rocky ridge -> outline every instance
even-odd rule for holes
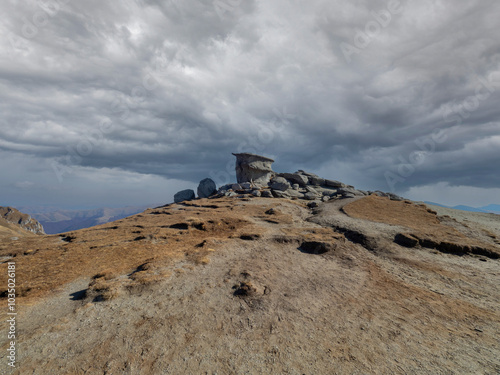
[[[25,230],[35,234],[45,234],[43,227],[38,221],[34,219],[29,215],[21,212],[14,208],[10,207],[0,207],[0,218],[4,219],[8,223],[14,224],[20,227]]]
[[[300,170],[293,173],[278,173],[273,171],[271,167],[274,160],[261,156],[248,153],[234,154],[237,158],[236,165],[236,177],[237,183],[226,184],[217,190],[213,190],[212,194],[199,194],[208,181],[215,186],[214,182],[209,179],[202,180],[198,189],[199,198],[211,198],[232,197],[238,196],[242,198],[247,196],[254,197],[297,199],[320,202],[324,202],[334,199],[352,198],[366,196],[373,194],[393,200],[400,201],[405,199],[395,194],[379,191],[366,191],[357,189],[353,186],[334,180],[323,178],[315,174]],[[196,199],[194,191],[189,189],[176,193],[174,201],[178,203],[184,201]]]

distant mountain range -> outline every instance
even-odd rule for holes
[[[491,204],[486,206],[480,207],[474,207],[463,205],[452,206],[448,206],[432,202],[426,201],[424,203],[443,207],[472,212],[491,213],[500,214],[500,205],[498,204]]]
[[[29,213],[32,217],[36,219],[42,224],[46,234],[56,234],[90,227],[118,220],[141,212],[150,207],[154,207],[156,205],[142,206],[131,206],[120,208],[103,208],[87,210],[61,210],[53,208],[27,206],[18,208],[23,212]]]

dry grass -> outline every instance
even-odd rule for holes
[[[212,240],[226,239],[244,228],[250,228],[252,224],[241,218],[249,214],[264,215],[265,208],[257,206],[253,207],[229,206],[226,201],[210,200],[199,200],[196,205],[172,205],[162,208],[149,210],[119,221],[87,229],[67,233],[63,235],[51,235],[43,236],[29,235],[18,240],[5,239],[0,245],[0,256],[15,262],[18,270],[22,271],[23,277],[18,279],[17,292],[22,304],[24,300],[44,296],[66,284],[79,278],[100,275],[97,279],[110,280],[116,276],[134,272],[141,264],[148,262],[166,265],[178,259],[185,259],[197,265],[209,264],[209,255],[217,246]],[[130,280],[140,284],[151,283],[159,279],[167,277],[168,273],[154,272],[143,270],[132,275]],[[0,265],[0,284],[3,288],[6,284],[6,270],[7,264]],[[113,297],[118,291],[118,286],[109,284],[106,296]],[[203,248],[198,246],[204,242]],[[3,298],[0,303],[6,303]]]

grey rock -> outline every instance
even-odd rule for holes
[[[294,190],[299,190],[299,184],[293,184],[292,187]]]
[[[233,184],[232,183],[231,188],[234,191],[241,190],[243,189],[241,185],[239,184]]]
[[[238,195],[238,194],[232,191],[230,191],[225,194],[227,197],[234,197]]]
[[[309,203],[306,205],[310,208],[314,208],[319,207],[319,206],[318,202],[314,201]]]
[[[310,186],[306,186],[305,188],[307,192],[310,192],[318,195],[319,193],[319,192]]]
[[[269,184],[271,189],[275,190],[284,191],[288,190],[290,188],[290,184],[289,183],[285,178],[281,177],[274,177]]]
[[[318,198],[318,195],[311,192],[308,192],[304,194],[304,199],[309,200],[314,200]]]
[[[355,195],[351,193],[346,193],[342,195],[342,198],[355,198]]]
[[[215,183],[212,179],[208,178],[201,180],[200,182],[197,189],[197,193],[199,198],[207,198],[217,192],[216,184]]]
[[[252,188],[252,184],[249,182],[243,182],[245,183],[240,183],[241,188],[245,190],[251,189]]]
[[[330,197],[326,195],[325,195],[320,199],[324,202],[326,202],[330,200]]]
[[[272,190],[272,195],[277,198],[291,198],[291,197],[287,192],[278,190]]]
[[[221,186],[218,190],[219,193],[224,193],[229,190],[232,189],[232,184],[228,184]]]
[[[311,185],[322,186],[320,185],[325,185],[325,182],[326,180],[322,178],[313,176],[310,176],[309,178],[309,182]]]
[[[330,180],[326,179],[324,185],[336,188],[340,188],[347,187],[347,185],[341,182],[333,180]]]
[[[304,194],[296,190],[292,189],[288,189],[287,191],[286,189],[286,193],[290,195],[291,197],[296,198],[303,198],[304,196]]]
[[[387,196],[391,199],[389,200],[400,201],[406,200],[404,198],[397,195],[393,193],[387,193]]]
[[[289,181],[293,184],[298,184],[301,186],[305,186],[307,185],[309,180],[307,176],[301,174],[295,173],[281,173],[277,176],[283,177]]]
[[[355,189],[346,187],[347,188],[339,188],[338,191],[341,195],[350,194],[354,196],[363,196],[365,195],[361,192]]]
[[[304,175],[308,177],[314,177],[319,178],[319,176],[315,174],[307,172],[303,170],[299,170],[295,173]]]
[[[330,196],[330,197],[337,194],[338,192],[338,190],[336,189],[324,189],[322,192],[323,195],[326,196]]]
[[[251,182],[262,184],[268,184],[274,173],[271,166],[274,161],[272,159],[257,155],[248,153],[233,154],[236,158],[236,168],[235,166],[237,181],[238,183]]]
[[[195,199],[195,192],[191,189],[188,189],[180,191],[174,195],[174,202],[177,203],[185,201],[187,201]]]
[[[269,190],[265,190],[261,192],[261,196],[264,197],[268,198],[272,198],[273,196],[272,192]]]
[[[261,192],[258,190],[254,190],[253,192],[252,190],[252,195],[256,197],[260,197],[261,196]]]

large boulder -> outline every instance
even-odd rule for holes
[[[174,202],[177,203],[185,201],[194,200],[195,198],[195,192],[191,189],[188,189],[180,191],[174,195]]]
[[[210,178],[206,178],[201,181],[200,182],[197,189],[197,193],[199,198],[207,198],[216,193],[217,191],[216,185],[214,181]]]
[[[274,174],[271,167],[274,160],[266,157],[248,153],[233,154],[236,158],[236,175],[238,183],[253,182],[258,184],[267,185]]]
[[[286,191],[287,190],[291,187],[290,184],[285,178],[281,177],[274,177],[269,184],[270,188],[274,190]]]

